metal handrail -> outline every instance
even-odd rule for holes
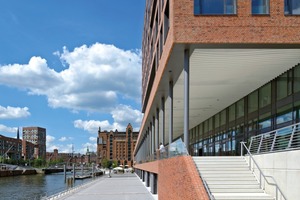
[[[251,170],[251,159],[256,166],[260,173],[259,181],[260,185],[260,188],[265,189],[262,186],[262,181],[261,177],[263,177],[266,182],[270,185],[272,185],[276,187],[276,200],[278,200],[278,191],[279,191],[282,197],[286,200],[288,199],[286,197],[278,185],[274,178],[275,177],[263,175],[265,174],[263,172],[257,163],[254,159],[252,155],[246,145],[245,142],[241,142],[241,156],[243,156],[243,146],[246,149],[249,156],[249,167]],[[272,183],[267,180],[267,177],[270,178],[272,178],[275,183]]]
[[[257,154],[270,152],[283,151],[300,148],[300,123],[298,123],[288,126],[275,130],[255,136],[252,136],[251,139],[249,147],[250,152],[254,154]]]
[[[208,186],[205,180],[202,178],[202,180],[204,184],[204,186],[209,196],[210,200],[215,200],[215,199],[210,190],[208,187]],[[201,175],[200,176],[201,178]]]

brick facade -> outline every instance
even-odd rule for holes
[[[107,159],[113,161],[117,161],[118,164],[123,166],[128,165],[130,168],[133,164],[133,150],[134,150],[138,134],[138,132],[133,132],[133,128],[132,127],[129,123],[126,129],[126,132],[118,132],[118,130],[114,131],[116,132],[110,131],[111,132],[103,131],[103,133],[99,127],[97,142],[97,147],[98,163],[100,164],[103,159]]]
[[[190,156],[181,156],[168,159],[162,160],[141,164],[135,165],[135,168],[141,170],[156,174],[158,175],[158,192],[159,200],[170,200],[168,199],[177,200],[181,200],[183,199],[188,200],[207,200],[209,199],[201,179],[200,179],[198,171],[196,170],[194,162]]]

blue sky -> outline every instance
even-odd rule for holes
[[[142,117],[141,108],[141,45],[145,4],[144,0],[115,1],[93,0],[0,0],[0,134],[9,137],[16,137],[17,127],[37,126],[47,128],[47,151],[52,151],[56,148],[61,152],[72,152],[72,144],[76,152],[85,153],[86,148],[95,151],[96,145],[97,131],[100,126],[102,130],[115,130],[124,131],[128,123],[132,123],[134,130],[138,131]]]

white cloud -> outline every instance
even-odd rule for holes
[[[74,127],[80,129],[82,129],[89,132],[90,133],[97,134],[100,126],[102,131],[105,130],[109,131],[112,130],[125,131],[128,124],[130,122],[133,127],[134,131],[139,131],[139,127],[143,116],[141,112],[126,105],[120,105],[111,111],[112,118],[113,116],[114,121],[112,124],[107,120],[101,121],[91,120],[87,121],[79,120],[74,121]]]
[[[16,127],[8,127],[4,125],[0,124],[0,132],[13,133],[17,133],[18,128]]]
[[[46,144],[47,146],[50,142],[51,143],[55,141],[55,137],[50,135],[46,135],[46,140],[47,144]]]
[[[61,142],[64,142],[69,140],[73,140],[73,138],[71,137],[62,137],[58,140]]]
[[[89,137],[89,141],[93,142],[97,142],[97,137]]]
[[[61,61],[68,66],[65,70],[58,72],[48,67],[46,60],[40,57],[32,57],[28,64],[17,64],[0,66],[0,84],[23,89],[34,95],[43,95],[47,96],[49,106],[56,108],[67,108],[73,111],[84,110],[90,112],[110,112],[119,102],[119,97],[126,99],[131,99],[138,102],[140,98],[141,76],[141,56],[140,52],[128,51],[123,50],[111,45],[97,43],[89,47],[84,45],[69,51],[65,46],[62,53],[55,52],[55,55],[60,56]]]
[[[102,121],[88,120],[90,121],[77,120],[75,121],[74,122],[74,127],[80,129],[82,129],[91,133],[97,134],[99,129],[100,126],[102,131],[107,129],[110,130],[112,127],[108,120]]]
[[[115,122],[116,123],[120,125],[118,126],[125,127],[124,129],[124,131],[127,126],[130,122],[136,132],[137,130],[138,132],[140,126],[143,115],[139,110],[131,108],[130,106],[126,105],[118,105],[111,113],[113,118]]]
[[[82,144],[81,148],[77,150],[79,152],[77,153],[85,154],[87,151],[87,147],[89,150],[89,152],[96,152],[97,150],[97,144],[95,143],[91,143],[87,142],[87,143]]]
[[[5,107],[7,108],[0,106],[0,119],[11,119],[22,118],[30,116],[30,112],[29,112],[27,107],[22,108],[18,107],[13,107],[9,106]]]

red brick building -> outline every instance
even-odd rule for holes
[[[205,156],[210,155],[239,155],[239,141],[246,141],[252,136],[292,124],[300,121],[299,107],[300,97],[300,57],[300,17],[300,1],[282,0],[218,0],[214,1],[204,0],[147,0],[144,21],[144,29],[142,45],[143,56],[142,67],[142,110],[144,114],[134,154],[137,163],[135,167],[138,172],[152,181],[151,189],[153,193],[158,193],[159,199],[209,199],[200,178],[196,180],[197,171],[191,161],[191,157],[177,157],[151,162],[160,142],[167,146],[181,138],[191,155]],[[179,164],[180,172],[174,167],[175,163]]]
[[[99,127],[97,142],[97,147],[98,163],[101,163],[102,159],[107,159],[113,161],[117,161],[119,165],[123,165],[124,166],[128,165],[130,168],[133,164],[133,150],[134,150],[138,134],[138,132],[133,132],[133,128],[132,127],[129,123],[126,129],[126,132],[118,132],[118,130],[108,132],[106,131],[101,132],[100,128]]]
[[[0,135],[0,156],[1,156],[7,159],[20,160],[22,157],[22,140],[20,139],[11,138]]]

